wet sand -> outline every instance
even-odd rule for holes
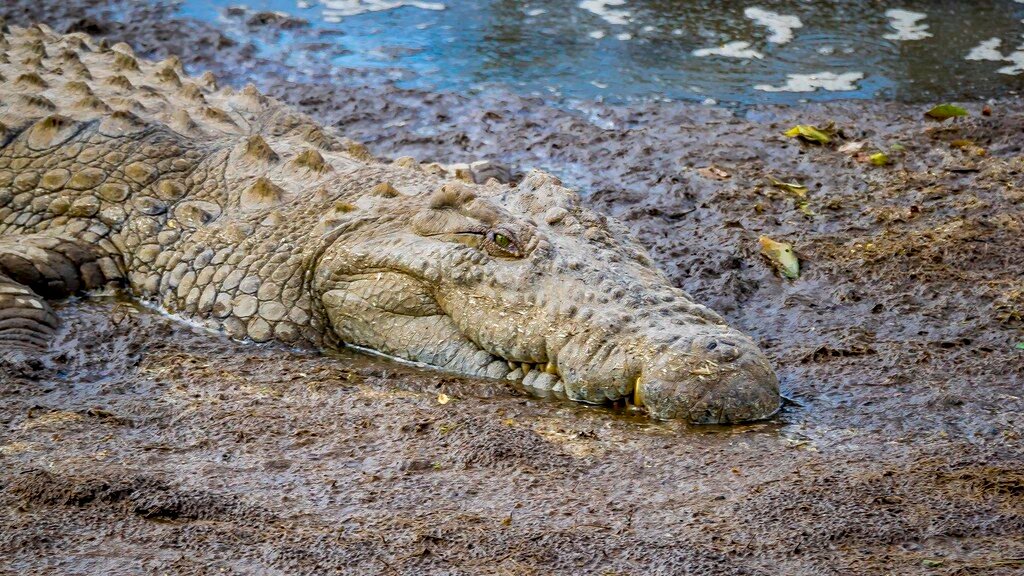
[[[941,124],[924,119],[922,106],[864,102],[734,111],[680,104],[555,108],[539,100],[499,94],[434,94],[396,88],[375,72],[294,75],[200,22],[176,19],[167,9],[77,2],[53,9],[18,0],[0,9],[13,24],[41,20],[62,31],[71,28],[130,43],[144,56],[179,52],[192,72],[211,69],[230,85],[252,82],[367,144],[379,157],[415,156],[424,161],[502,160],[519,172],[536,165],[585,190],[588,204],[627,222],[672,280],[761,342],[773,361],[790,402],[773,421],[737,427],[692,427],[523,395],[505,385],[409,368],[351,353],[328,356],[276,346],[240,344],[108,296],[69,301],[59,308],[65,327],[54,353],[42,362],[6,363],[0,380],[0,573],[25,574],[297,574],[652,574],[824,575],[872,574],[1010,575],[1024,573],[1024,390],[1024,263],[1024,101],[995,101],[986,117],[980,103],[966,103],[972,117]],[[804,267],[798,281],[783,280],[757,252],[761,234],[793,243]],[[836,144],[814,147],[780,135],[794,123],[829,124],[841,131]],[[878,168],[838,148],[853,141],[887,149],[894,163]],[[806,203],[769,183],[771,179],[807,184]],[[251,34],[275,34],[278,25],[262,23]]]

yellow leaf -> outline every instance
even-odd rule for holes
[[[783,276],[792,279],[798,278],[800,271],[799,262],[794,252],[791,244],[783,242],[776,241],[766,236],[760,236],[759,241],[762,255],[769,259],[769,260]]]
[[[880,166],[888,165],[890,161],[889,156],[882,152],[877,152],[869,156],[869,160],[873,165]]]
[[[789,137],[797,137],[809,142],[815,142],[821,144],[826,144],[831,141],[831,137],[826,133],[820,129],[810,125],[797,125],[792,128],[783,134]]]
[[[437,397],[437,402],[442,405],[446,405],[447,404],[451,401],[451,397],[444,393],[439,393]]]

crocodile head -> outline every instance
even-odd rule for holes
[[[671,284],[622,225],[581,206],[577,195],[549,176],[535,171],[516,188],[496,186],[470,187],[450,182],[431,195],[398,198],[362,220],[356,219],[345,226],[344,238],[327,247],[315,273],[314,289],[339,340],[412,361],[466,374],[514,380],[542,395],[552,393],[590,404],[624,399],[646,407],[652,417],[704,423],[728,423],[767,418],[780,407],[778,381],[763,353],[748,337],[726,325],[722,318]]]

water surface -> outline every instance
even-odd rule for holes
[[[616,101],[661,98],[743,104],[850,98],[880,98],[914,101],[984,98],[1016,93],[1024,82],[1024,3],[1013,0],[954,1],[812,2],[775,1],[559,0],[548,1],[480,0],[443,0],[404,2],[399,0],[251,0],[246,7],[251,11],[276,11],[309,21],[310,29],[288,31],[262,47],[266,55],[284,59],[303,58],[297,39],[318,34],[331,63],[345,67],[386,68],[398,72],[404,85],[437,90],[472,91],[495,85],[525,94]],[[224,16],[238,2],[186,0],[180,5],[183,14],[236,27],[246,16]]]

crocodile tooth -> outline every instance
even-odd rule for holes
[[[640,382],[641,377],[638,376],[634,384],[633,395],[633,402],[636,406],[640,407],[644,406],[643,397],[641,389]]]
[[[549,361],[546,365],[545,367],[545,371],[549,374],[558,376],[558,372],[554,362]]]
[[[560,378],[552,387],[551,392],[556,396],[564,399],[565,395],[565,391],[564,382]]]
[[[533,370],[523,376],[522,383],[524,386],[533,387],[535,382],[540,374],[537,370]]]
[[[519,368],[519,364],[515,362],[511,361],[507,361],[508,366],[511,370],[515,370]]]
[[[556,376],[548,373],[539,373],[532,383],[532,387],[538,390],[550,391],[558,380]]]

